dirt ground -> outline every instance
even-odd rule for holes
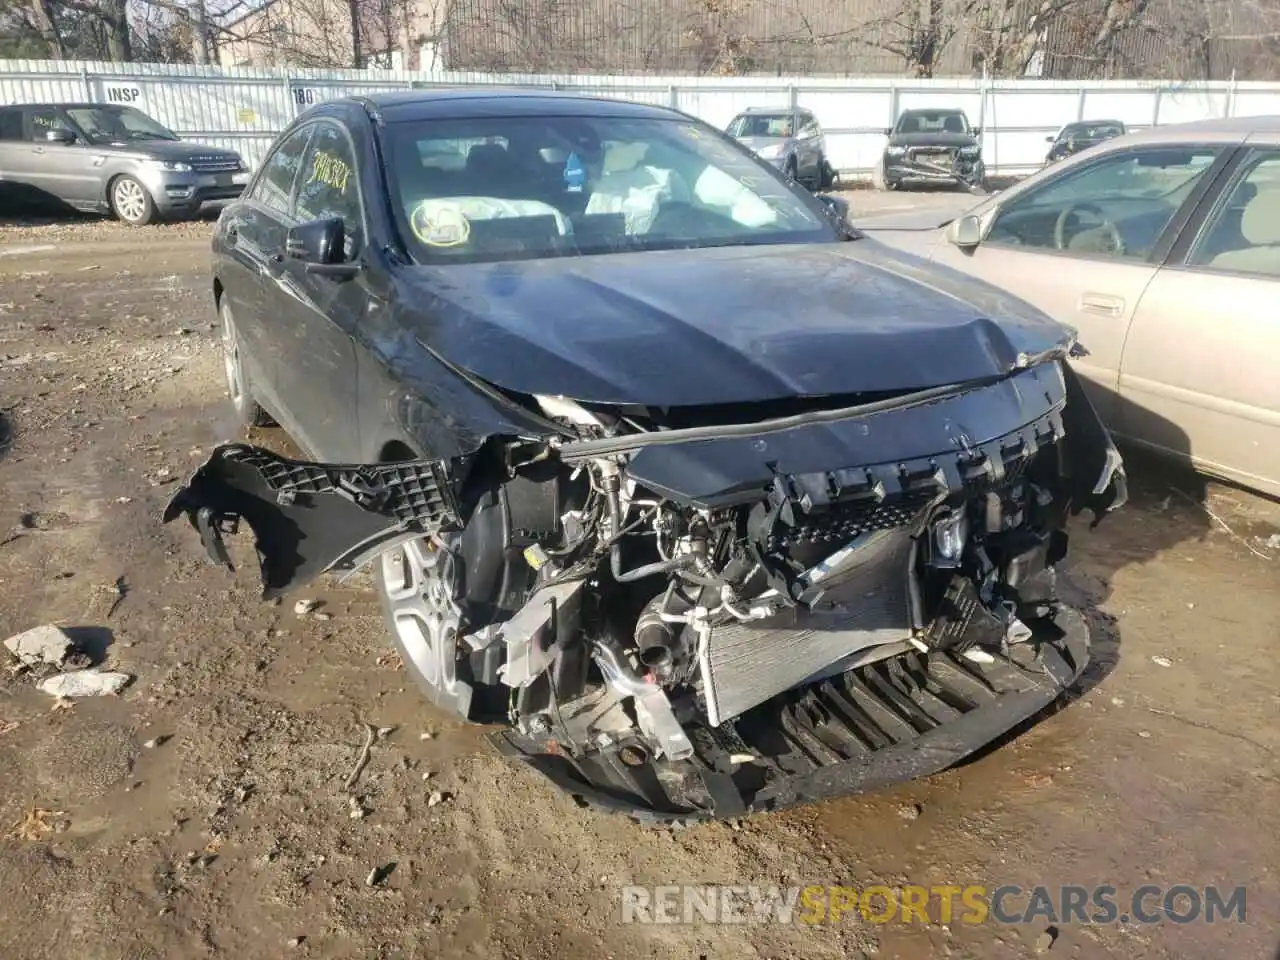
[[[166,497],[217,441],[239,438],[225,402],[206,271],[208,223],[138,230],[88,222],[0,226],[0,442],[0,637],[44,623],[60,623],[134,681],[119,696],[81,700],[63,710],[28,681],[0,670],[0,956],[7,958],[311,957],[1008,958],[1273,958],[1280,943],[1280,536],[1279,505],[1136,460],[1134,502],[1095,530],[1075,526],[1068,586],[1094,624],[1096,662],[1074,701],[972,763],[918,783],[736,823],[659,831],[581,809],[540,779],[493,756],[478,731],[432,712],[388,654],[375,598],[363,583],[322,585],[323,620],[259,602],[252,568],[232,574],[207,565],[189,527],[158,523]],[[1123,894],[1142,884],[1247,887],[1246,923],[1054,924],[867,924],[734,926],[622,924],[619,886],[627,883],[1113,885]],[[354,816],[345,786],[368,724],[394,729],[377,741],[356,790],[363,816]],[[9,832],[36,808],[54,829]]]

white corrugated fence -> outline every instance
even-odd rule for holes
[[[1253,82],[1176,83],[1141,81],[987,81],[976,79],[811,78],[498,75],[438,72],[226,68],[186,65],[0,60],[0,102],[96,101],[133,103],[185,138],[237,150],[256,165],[277,132],[308,105],[341,96],[385,90],[465,85],[537,86],[672,106],[722,128],[745,106],[794,105],[812,110],[826,129],[829,159],[844,174],[867,172],[882,152],[884,129],[903,108],[958,105],[982,131],[988,172],[1015,175],[1038,168],[1046,151],[1045,137],[1077,119],[1116,119],[1136,128],[1215,117],[1280,114],[1280,84]]]

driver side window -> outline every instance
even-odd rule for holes
[[[1028,247],[1108,259],[1143,260],[1150,256],[1162,234],[1220,153],[1215,148],[1180,148],[1169,146],[1117,152],[1081,168],[1072,170],[1017,198],[1001,208],[984,242],[1001,246]]]

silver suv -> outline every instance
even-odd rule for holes
[[[825,136],[819,123],[811,111],[804,109],[793,110],[773,108],[749,107],[732,120],[725,132],[791,178],[815,190],[825,190],[833,184],[837,174],[826,157]]]
[[[0,107],[0,187],[8,195],[34,200],[55,200],[84,212],[110,212],[129,224],[143,225],[164,217],[175,219],[195,215],[205,202],[238,198],[249,179],[248,168],[239,154],[185,141],[135,107],[110,104],[68,103]]]

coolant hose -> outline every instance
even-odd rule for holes
[[[647,577],[676,570],[691,564],[693,559],[687,555],[667,560],[659,561],[642,566],[626,572],[622,572],[621,541],[615,541],[610,550],[610,567],[613,578],[620,583],[632,582]],[[615,537],[622,528],[622,518],[617,475],[604,478],[612,532]]]
[[[594,646],[593,655],[605,680],[611,688],[624,696],[642,696],[660,688],[655,683],[639,674],[630,664],[616,642],[611,639],[599,638]]]

